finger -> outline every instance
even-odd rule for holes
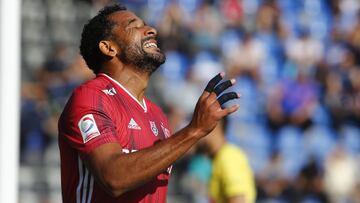
[[[210,80],[205,89],[205,91],[210,92],[212,92],[215,87],[222,79],[224,75],[224,72],[222,72],[220,73]]]
[[[221,105],[230,100],[240,98],[240,95],[235,92],[228,92],[230,93],[226,93],[221,96],[217,99],[220,104]]]
[[[233,113],[239,109],[240,105],[236,104],[237,105],[234,105],[230,107],[223,110],[224,112],[223,116],[226,116],[232,113]]]
[[[228,80],[224,82],[223,82],[215,87],[214,90],[215,94],[218,95],[219,95],[225,90],[231,86],[235,83],[235,79],[231,79],[233,80]]]

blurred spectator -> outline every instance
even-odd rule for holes
[[[360,124],[360,79],[359,81],[360,73],[360,68],[358,67],[351,69],[349,75],[350,73],[350,80],[352,88],[351,91],[351,97],[348,99],[352,100],[348,103],[350,106],[350,110],[352,113],[352,120],[356,121],[354,122]]]
[[[166,7],[162,17],[158,24],[158,30],[162,45],[165,50],[169,50],[178,49],[183,50],[181,51],[187,50],[187,46],[190,46],[186,43],[185,43],[190,34],[188,30],[188,23],[184,12],[179,4],[175,1],[171,1],[167,7]]]
[[[314,67],[317,63],[319,63],[323,56],[323,46],[320,41],[317,40],[311,37],[310,33],[307,31],[303,31],[303,33],[301,33],[300,37],[296,39],[291,39],[287,44],[287,54],[291,62],[295,63],[296,67],[297,70],[303,74],[309,74],[309,75],[313,74],[312,71]]]
[[[54,53],[53,53],[49,57],[47,61],[45,61],[39,72],[39,78],[46,90],[49,96],[49,99],[53,102],[59,102],[60,105],[64,105],[65,101],[69,95],[71,90],[67,89],[68,84],[66,80],[67,79],[65,73],[66,69],[67,69],[69,64],[67,56],[67,49],[61,42],[55,45]]]
[[[224,1],[220,1],[221,6],[220,4],[222,15],[224,16],[224,20],[226,24],[230,27],[236,27],[234,28],[240,27],[241,23],[242,23],[243,13],[243,8],[241,3],[237,0],[222,0]]]
[[[335,149],[326,162],[325,167],[325,173],[324,182],[326,191],[329,196],[331,202],[347,202],[351,201],[351,195],[355,187],[357,182],[356,177],[357,167],[355,160],[351,156],[347,155],[345,151],[340,147]]]
[[[191,30],[193,33],[193,42],[198,48],[203,49],[208,49],[213,50],[218,47],[218,41],[222,32],[224,28],[224,23],[222,19],[218,10],[214,8],[214,4],[213,0],[203,0],[202,3],[197,10],[191,24]]]
[[[228,60],[229,60],[228,71],[232,77],[247,76],[255,80],[259,80],[259,70],[260,66],[263,62],[265,55],[264,51],[264,47],[262,43],[254,38],[253,34],[247,33],[244,37],[242,43],[235,49],[230,52]]]
[[[302,73],[299,73],[295,80],[291,79],[283,81],[276,87],[270,95],[269,100],[267,105],[269,120],[270,127],[273,129],[277,129],[282,126],[288,124],[293,124],[300,127],[304,128],[308,127],[311,123],[311,116],[313,113],[315,103],[316,105],[318,94],[318,90],[316,84]]]
[[[277,34],[281,34],[282,29],[280,19],[280,9],[277,3],[277,1],[273,0],[266,0],[259,8],[257,13],[256,22],[256,28],[257,32],[265,32],[269,33],[273,32]]]
[[[22,85],[22,89],[21,94],[22,98],[21,107],[21,138],[20,148],[21,158],[21,163],[28,164],[36,164],[34,165],[42,164],[42,159],[48,140],[45,132],[46,128],[44,125],[49,113],[49,106],[45,89],[41,84],[34,82],[24,82]]]
[[[307,200],[311,200],[317,202],[328,202],[326,195],[324,192],[323,177],[323,172],[314,159],[311,159],[301,170],[299,175],[296,180],[294,187],[294,192],[290,198],[294,202],[304,202]]]
[[[275,201],[279,201],[284,198],[284,195],[285,191],[289,185],[288,180],[284,177],[284,173],[282,165],[283,165],[283,161],[281,156],[280,153],[274,152],[273,151],[270,161],[261,172],[257,178],[258,191],[258,198],[259,202],[269,200]]]
[[[248,162],[246,154],[239,148],[226,142],[225,131],[227,124],[227,117],[222,122],[220,122],[214,130],[200,141],[199,145],[212,160],[212,170],[209,182],[209,190],[210,202],[223,203],[254,203],[256,195],[253,173]]]

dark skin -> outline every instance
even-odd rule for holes
[[[158,175],[163,172],[203,137],[213,130],[217,124],[223,117],[236,111],[240,105],[235,105],[228,108],[222,108],[217,98],[216,93],[209,91],[204,91],[197,102],[191,122],[186,127],[174,134],[169,138],[160,142],[154,146],[132,153],[126,154],[122,152],[122,147],[116,143],[105,144],[98,147],[85,157],[85,163],[95,177],[97,181],[108,193],[114,197],[118,197],[126,192],[144,184],[153,179]],[[116,41],[112,40],[104,40],[99,43],[99,48],[103,53],[111,58],[108,62],[104,63],[102,67],[101,72],[105,73],[120,83],[139,101],[143,101],[144,93],[149,81],[151,73],[142,71],[132,63],[125,63],[118,57],[123,51]],[[129,11],[119,11],[111,14],[110,19],[117,23],[113,30],[115,37],[121,39],[124,43],[140,45],[146,53],[155,54],[160,54],[160,49],[156,47],[144,47],[147,42],[141,44],[142,39],[149,37],[156,37],[157,33],[155,29],[149,26],[145,25],[141,19]],[[238,98],[237,94],[233,93],[232,98]],[[149,42],[158,43],[153,38]],[[222,78],[223,73],[218,77]],[[231,85],[236,81],[232,80]]]

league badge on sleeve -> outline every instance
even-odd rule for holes
[[[94,118],[92,114],[87,114],[81,118],[78,124],[83,140],[84,143],[88,142],[90,140],[100,135],[100,133],[97,126]]]
[[[155,136],[158,136],[158,130],[154,121],[150,121],[149,120],[151,129]]]

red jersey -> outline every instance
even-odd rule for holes
[[[170,169],[159,175],[153,180],[146,184],[124,194],[118,198],[113,198],[105,192],[99,184],[95,181],[93,176],[89,170],[85,167],[82,160],[84,156],[100,145],[107,143],[119,143],[126,154],[152,146],[156,142],[167,138],[171,135],[166,117],[159,107],[152,103],[148,99],[144,98],[143,105],[130,94],[121,84],[104,74],[99,74],[96,78],[85,83],[76,89],[69,100],[59,120],[59,143],[61,162],[61,177],[63,202],[70,203],[131,203],[135,202],[148,203],[159,203],[166,202],[166,197],[167,187]]]

